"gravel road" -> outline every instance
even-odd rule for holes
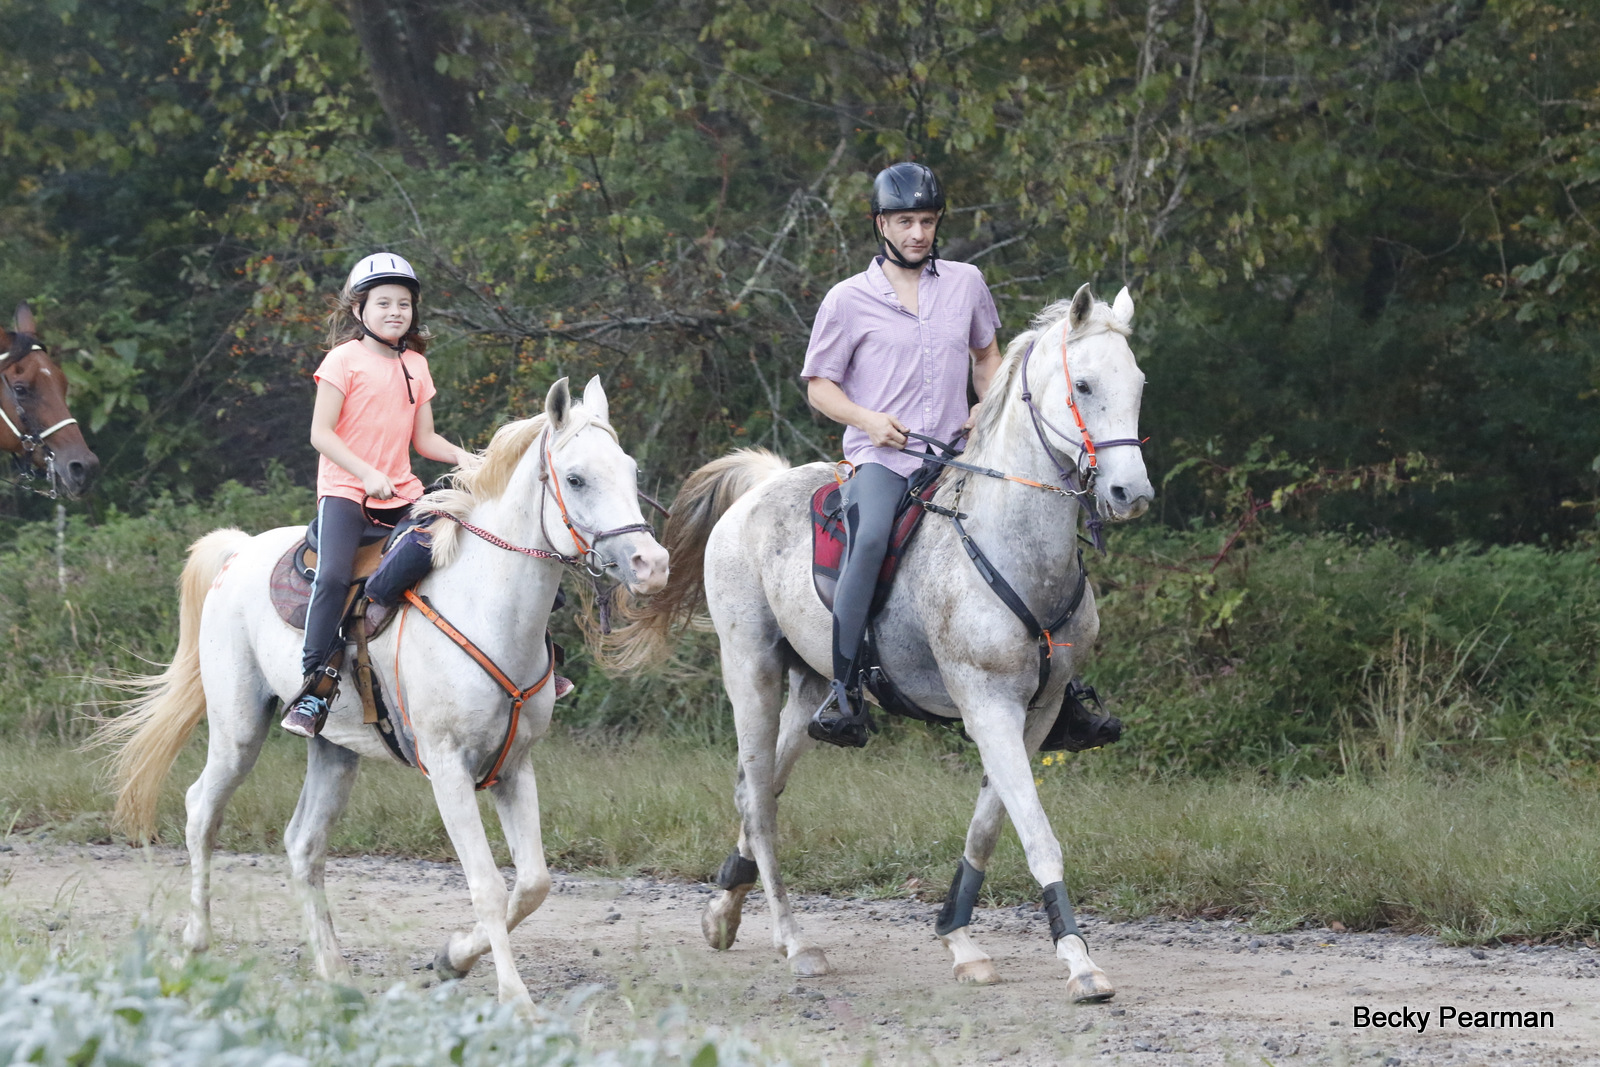
[[[797,896],[795,902],[808,934],[827,951],[836,974],[797,981],[771,950],[764,901],[752,893],[738,944],[725,954],[709,950],[699,933],[699,914],[711,890],[701,885],[558,874],[550,899],[513,937],[520,970],[536,998],[554,1004],[596,986],[580,1010],[596,1040],[615,1041],[660,1026],[692,1025],[737,1029],[802,1063],[1029,1064],[1600,1064],[1600,953],[1585,945],[1454,948],[1422,936],[1303,930],[1269,935],[1232,922],[1106,921],[1080,916],[1092,953],[1120,990],[1110,1004],[1076,1008],[1063,1003],[1065,972],[1050,952],[1045,919],[1030,908],[979,910],[972,928],[1005,980],[987,988],[958,986],[931,924],[937,905],[911,900],[850,900]],[[12,838],[0,847],[0,907],[14,916],[27,937],[112,939],[145,922],[177,934],[187,894],[186,856],[178,850],[62,845]],[[464,880],[455,864],[363,856],[331,861],[328,881],[336,922],[359,984],[376,992],[399,981],[429,985],[433,955],[449,930],[471,918]],[[218,858],[214,912],[218,952],[257,958],[295,981],[307,975],[283,856],[224,854]],[[1551,1012],[1554,1024],[1544,1028],[1464,1028],[1439,1022],[1441,1005],[1459,1012]],[[1425,1029],[1356,1027],[1358,1007],[1374,1011],[1429,1012]],[[461,984],[471,993],[493,994],[488,960]]]

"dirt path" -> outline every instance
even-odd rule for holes
[[[1458,949],[1425,938],[1304,931],[1268,936],[1223,922],[1083,922],[1096,959],[1120,988],[1110,1005],[1075,1008],[1062,1003],[1064,973],[1049,951],[1044,919],[1027,909],[981,910],[973,929],[1007,981],[989,988],[958,987],[931,927],[934,904],[798,897],[806,930],[827,952],[837,974],[797,982],[771,951],[764,903],[753,894],[737,947],[717,954],[702,942],[698,922],[708,887],[639,880],[603,880],[559,875],[551,898],[513,937],[522,974],[537,997],[555,1003],[588,985],[604,987],[585,1004],[592,1034],[617,1040],[657,1025],[662,1013],[681,1002],[694,1026],[734,1027],[800,1062],[873,1063],[1384,1064],[1600,1064],[1600,954],[1586,947]],[[188,885],[182,852],[24,842],[0,847],[0,905],[27,930],[56,939],[122,937],[144,916],[174,934],[180,926]],[[428,963],[447,932],[470,917],[464,881],[455,865],[381,858],[333,860],[328,884],[338,926],[359,982],[371,990],[432,981]],[[282,857],[224,854],[218,863],[215,912],[218,949],[302,974],[299,927]],[[1472,1011],[1550,1011],[1555,1025],[1546,1029],[1462,1029],[1438,1024],[1441,1003]],[[1426,1030],[1354,1028],[1357,1006],[1431,1012]],[[493,993],[487,960],[463,984],[473,993]]]

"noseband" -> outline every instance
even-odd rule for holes
[[[1067,405],[1076,426],[1078,440],[1051,422],[1036,405],[1029,385],[1028,366],[1035,343],[1031,341],[1022,358],[1022,399],[1027,407],[1036,435],[1064,484],[1081,495],[1092,495],[1097,503],[1085,519],[1096,550],[1104,551],[1103,525],[1099,517],[1098,498],[1094,493],[1094,483],[1098,475],[1098,451],[1117,447],[1140,447],[1144,441],[1138,438],[1121,438],[1095,442],[1089,431],[1076,400],[1075,384],[1068,363],[1068,344],[1094,334],[1081,334],[1074,338],[1064,331],[1061,352],[1061,361],[1066,384]],[[1070,471],[1062,465],[1045,431],[1048,427],[1061,441],[1078,449],[1078,457]]]
[[[554,495],[562,521],[573,540],[585,568],[592,578],[601,578],[606,568],[615,567],[617,563],[601,561],[595,547],[603,539],[635,532],[653,532],[653,526],[644,522],[630,524],[611,529],[598,531],[585,527],[573,520],[563,498],[559,476],[555,469],[549,440],[550,432],[547,427],[542,436],[539,446],[542,454],[542,463],[539,475],[541,490],[540,523],[547,543],[552,543],[548,531],[544,529],[544,492],[547,488]]]
[[[5,384],[4,395],[16,411],[16,421],[7,415],[4,404],[0,404],[0,421],[19,442],[22,452],[17,458],[23,470],[23,476],[30,480],[34,477],[32,464],[28,462],[36,451],[43,451],[45,472],[43,476],[49,488],[35,491],[52,498],[57,497],[54,453],[46,439],[67,426],[76,424],[78,420],[70,416],[42,430],[35,431],[30,428],[31,420],[16,390],[15,384],[4,372],[33,353],[48,351],[27,334],[16,334],[13,349],[4,358],[0,358],[0,380]]]

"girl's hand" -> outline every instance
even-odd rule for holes
[[[382,471],[373,470],[362,477],[363,489],[369,497],[380,500],[386,500],[392,498],[395,494],[395,489],[390,479]]]

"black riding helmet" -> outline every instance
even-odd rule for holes
[[[909,161],[894,164],[880,171],[874,180],[871,201],[871,210],[875,236],[885,250],[885,255],[902,267],[913,270],[938,258],[937,236],[928,255],[917,262],[908,261],[885,235],[878,230],[876,219],[880,215],[896,211],[919,210],[944,211],[945,199],[941,184],[932,169],[923,164]]]

